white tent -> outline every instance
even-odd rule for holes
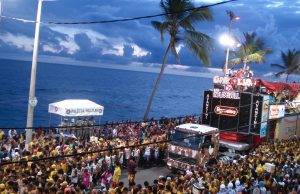
[[[60,115],[66,117],[91,116],[99,116],[103,115],[104,107],[89,100],[83,99],[70,99],[68,100],[64,100],[62,101],[49,104],[48,111],[50,113],[52,113]]]

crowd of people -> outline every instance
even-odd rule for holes
[[[174,119],[162,119],[159,121],[152,120],[146,123],[140,122],[131,122],[108,124],[102,127],[94,127],[90,138],[78,138],[74,135],[68,133],[75,133],[77,128],[72,128],[68,129],[64,128],[44,130],[40,128],[36,129],[31,143],[25,148],[25,134],[18,134],[16,130],[10,129],[6,135],[1,129],[0,132],[0,192],[5,191],[9,193],[29,193],[33,191],[37,191],[37,193],[56,193],[60,191],[64,191],[66,187],[71,185],[76,192],[83,191],[90,191],[94,188],[101,190],[108,190],[113,184],[117,185],[118,178],[122,169],[126,168],[130,169],[133,165],[129,165],[131,160],[138,166],[148,166],[161,163],[165,153],[166,143],[155,143],[166,140],[169,129],[181,123],[196,121],[193,116],[189,117]],[[38,162],[21,162],[28,160],[38,160]],[[19,161],[18,163],[2,165],[8,162],[14,162]],[[51,157],[51,160],[40,160],[47,157]],[[63,155],[74,155],[71,157],[60,157]],[[87,152],[94,152],[91,154],[84,154]]]
[[[33,140],[25,150],[24,135],[10,131],[7,136],[0,130],[0,193],[50,193],[54,194],[65,193],[110,193],[114,194],[125,193],[148,193],[171,194],[176,193],[183,194],[187,193],[234,194],[246,193],[261,194],[268,193],[295,194],[300,193],[300,140],[296,138],[281,141],[267,142],[261,145],[246,156],[242,156],[235,160],[231,160],[227,162],[219,161],[211,166],[200,166],[196,169],[165,176],[159,176],[151,183],[146,181],[142,184],[136,184],[135,176],[139,169],[138,166],[142,166],[163,161],[166,143],[157,143],[167,139],[169,129],[181,123],[198,121],[193,117],[187,117],[183,119],[178,119],[135,123],[131,122],[107,125],[96,130],[90,139],[77,139],[73,136],[55,136],[51,130],[46,133],[42,130],[35,133]],[[128,183],[120,180],[122,172],[127,171]],[[266,162],[275,167],[270,170],[265,167]],[[18,163],[5,164],[9,162],[18,162]],[[42,159],[50,156],[52,159]],[[28,162],[27,160],[38,160]],[[68,155],[73,156],[62,157]]]

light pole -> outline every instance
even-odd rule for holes
[[[30,86],[28,104],[27,122],[26,125],[26,146],[28,146],[32,139],[33,115],[34,113],[34,108],[37,104],[37,100],[35,96],[36,73],[37,65],[38,50],[39,44],[39,39],[40,25],[42,6],[42,1],[44,0],[38,0],[37,17],[36,19],[35,34],[34,44],[32,62],[31,73]]]
[[[226,12],[230,19],[229,26],[229,36],[231,35],[232,27],[232,21],[237,20],[241,19],[240,18],[239,16],[235,16],[233,12],[228,10]],[[229,45],[227,48],[226,55],[226,59],[224,67],[224,69],[225,77],[228,73],[228,67],[229,51]]]

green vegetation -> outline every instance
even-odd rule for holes
[[[196,31],[194,24],[200,21],[212,21],[212,14],[208,8],[197,8],[188,0],[161,0],[160,4],[161,10],[165,13],[163,22],[157,21],[152,21],[152,26],[160,32],[161,41],[164,42],[164,34],[168,33],[170,37],[168,46],[166,50],[160,72],[157,79],[151,95],[148,102],[147,108],[144,115],[144,120],[147,120],[150,109],[155,95],[160,83],[162,76],[167,65],[167,60],[171,51],[178,62],[179,60],[179,56],[176,50],[176,45],[183,44],[191,50],[195,55],[198,58],[202,61],[204,65],[208,66],[209,64],[208,52],[211,47],[211,38],[207,35],[203,33]]]
[[[278,72],[275,75],[278,77],[284,74],[286,74],[286,82],[288,82],[288,78],[290,74],[299,74],[300,58],[300,51],[295,49],[291,50],[290,49],[286,52],[288,53],[283,53],[285,52],[281,51],[281,56],[283,63],[282,65],[278,64],[271,64],[272,67],[277,67],[281,69],[283,70]]]
[[[264,41],[261,39],[256,37],[256,33],[244,33],[244,36],[245,40],[238,49],[238,51],[233,51],[231,52],[235,58],[228,61],[230,65],[234,65],[243,64],[243,69],[245,70],[247,66],[248,63],[257,63],[261,64],[264,63],[264,56],[267,54],[271,53],[271,49],[265,48],[264,47]]]

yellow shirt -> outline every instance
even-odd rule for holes
[[[115,189],[111,187],[108,191],[109,191],[110,194],[115,194],[116,193],[116,189]]]
[[[4,133],[1,129],[0,131],[0,139],[2,139],[4,135]]]
[[[120,167],[116,167],[114,171],[113,177],[111,178],[113,178],[113,182],[117,183],[117,181],[118,183],[120,178],[121,172],[121,168]]]

